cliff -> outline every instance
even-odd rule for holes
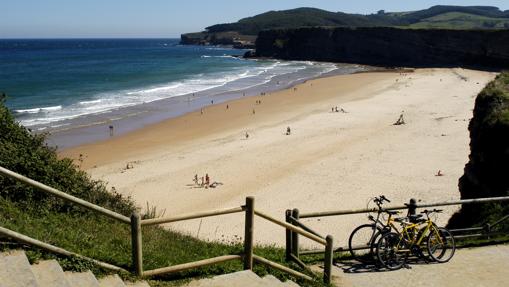
[[[345,28],[330,28],[317,27],[313,28],[285,29],[261,31],[256,41],[256,57],[271,57],[290,60],[307,60],[341,62],[385,66],[439,67],[452,66],[509,67],[509,30],[449,30],[401,29],[385,27]]]
[[[464,174],[459,181],[459,187],[462,199],[486,197],[509,196],[509,72],[501,74],[482,91],[477,97],[474,110],[474,115],[469,125],[471,141],[470,145],[471,151],[468,162],[465,167]],[[509,203],[502,203],[475,205],[464,205],[460,211],[451,218],[448,225],[454,228],[482,224],[486,222],[492,222],[509,213]]]
[[[202,32],[182,34],[180,43],[184,45],[223,45],[234,46],[235,48],[248,49],[254,48],[256,36],[247,35],[243,35],[233,31],[227,32],[219,32],[215,33],[211,32]]]

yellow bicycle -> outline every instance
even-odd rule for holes
[[[380,264],[388,269],[393,270],[399,269],[405,264],[410,253],[424,258],[424,250],[426,250],[428,255],[433,261],[441,263],[448,262],[453,256],[456,248],[454,239],[450,231],[435,224],[430,217],[430,214],[443,212],[441,210],[433,209],[435,210],[425,210],[422,212],[427,218],[423,220],[422,215],[418,216],[394,219],[402,224],[402,231],[390,232],[385,234],[378,240],[376,251],[377,258]]]

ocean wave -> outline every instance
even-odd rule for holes
[[[24,109],[14,110],[15,113],[22,114],[35,114],[39,113],[48,112],[57,111],[62,109],[62,106],[58,105],[60,106],[54,106],[37,108],[29,109]]]
[[[243,58],[235,56],[230,55],[226,55],[227,54],[223,55],[201,55],[201,58],[226,58],[239,60],[243,60]]]
[[[97,99],[97,100],[81,101],[77,104],[84,105],[91,105],[96,104],[102,102],[102,99]]]

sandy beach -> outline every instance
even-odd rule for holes
[[[291,89],[210,106],[198,111],[107,140],[62,151],[60,155],[76,159],[83,154],[82,168],[88,171],[94,179],[104,180],[122,194],[130,196],[145,210],[147,203],[166,216],[243,205],[247,196],[255,196],[256,208],[282,220],[286,209],[298,208],[303,212],[364,208],[370,197],[385,194],[395,206],[414,198],[427,202],[459,199],[458,180],[468,159],[469,149],[468,125],[477,93],[494,77],[494,73],[461,69],[418,69],[411,73],[387,72],[362,73],[310,80]],[[242,213],[170,224],[167,226],[207,240],[232,241],[242,237],[244,219]],[[337,245],[345,245],[349,234],[354,227],[367,221],[364,215],[304,220],[321,234],[333,234]],[[284,229],[257,217],[255,224],[255,242],[263,244],[284,244]],[[212,182],[223,183],[216,188],[200,188],[193,184],[193,176],[203,177],[208,172]],[[451,207],[437,219],[444,224],[457,207]],[[403,112],[406,125],[392,125]],[[311,242],[302,239],[303,246],[312,246]],[[337,107],[345,112],[333,112],[330,108]],[[285,135],[287,127],[291,127],[291,135]],[[440,169],[444,176],[435,176]]]

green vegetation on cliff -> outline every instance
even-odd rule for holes
[[[489,83],[477,97],[474,110],[474,115],[469,126],[471,141],[470,145],[471,151],[469,161],[465,167],[464,174],[459,181],[459,187],[462,199],[505,196],[509,196],[509,77],[509,72],[503,72],[493,82]],[[464,205],[460,211],[451,218],[448,226],[457,227],[480,226],[484,224],[498,220],[503,216],[509,214],[509,202],[496,203],[469,205]],[[506,221],[504,228],[509,228],[509,222]]]
[[[425,28],[466,29],[478,29],[509,28],[509,11],[504,12],[495,7],[473,6],[469,7],[455,6],[434,6],[428,9],[410,12],[387,13],[381,10],[376,14],[367,15],[351,14],[339,12],[332,12],[314,8],[300,8],[288,10],[266,12],[252,17],[244,18],[235,23],[219,24],[207,27],[207,31],[213,33],[228,31],[236,31],[242,34],[255,35],[262,30],[277,29],[290,29],[304,27],[314,27],[318,26],[337,27],[402,27]]]
[[[4,227],[58,247],[131,270],[131,251],[130,226],[66,202],[0,175],[0,226]],[[58,159],[54,149],[48,148],[44,143],[44,136],[31,134],[27,129],[19,125],[4,104],[4,95],[0,101],[0,166],[29,177],[65,192],[128,216],[136,209],[135,204],[129,199],[108,190],[106,184],[92,179],[69,159]],[[191,236],[158,227],[143,227],[143,250],[145,270],[169,266],[227,254],[241,254],[243,250],[241,242],[208,242],[199,240]],[[52,258],[56,258],[66,270],[93,270],[95,274],[109,273],[88,262],[74,258],[62,257],[0,237],[0,249],[12,249],[25,248],[31,261]],[[242,264],[238,262],[230,262],[162,277],[163,281],[152,281],[151,286],[168,286],[189,277],[213,275],[242,270]],[[283,249],[272,247],[255,247],[255,254],[285,265]],[[269,272],[282,279],[289,276],[257,264],[254,271],[261,275]]]

